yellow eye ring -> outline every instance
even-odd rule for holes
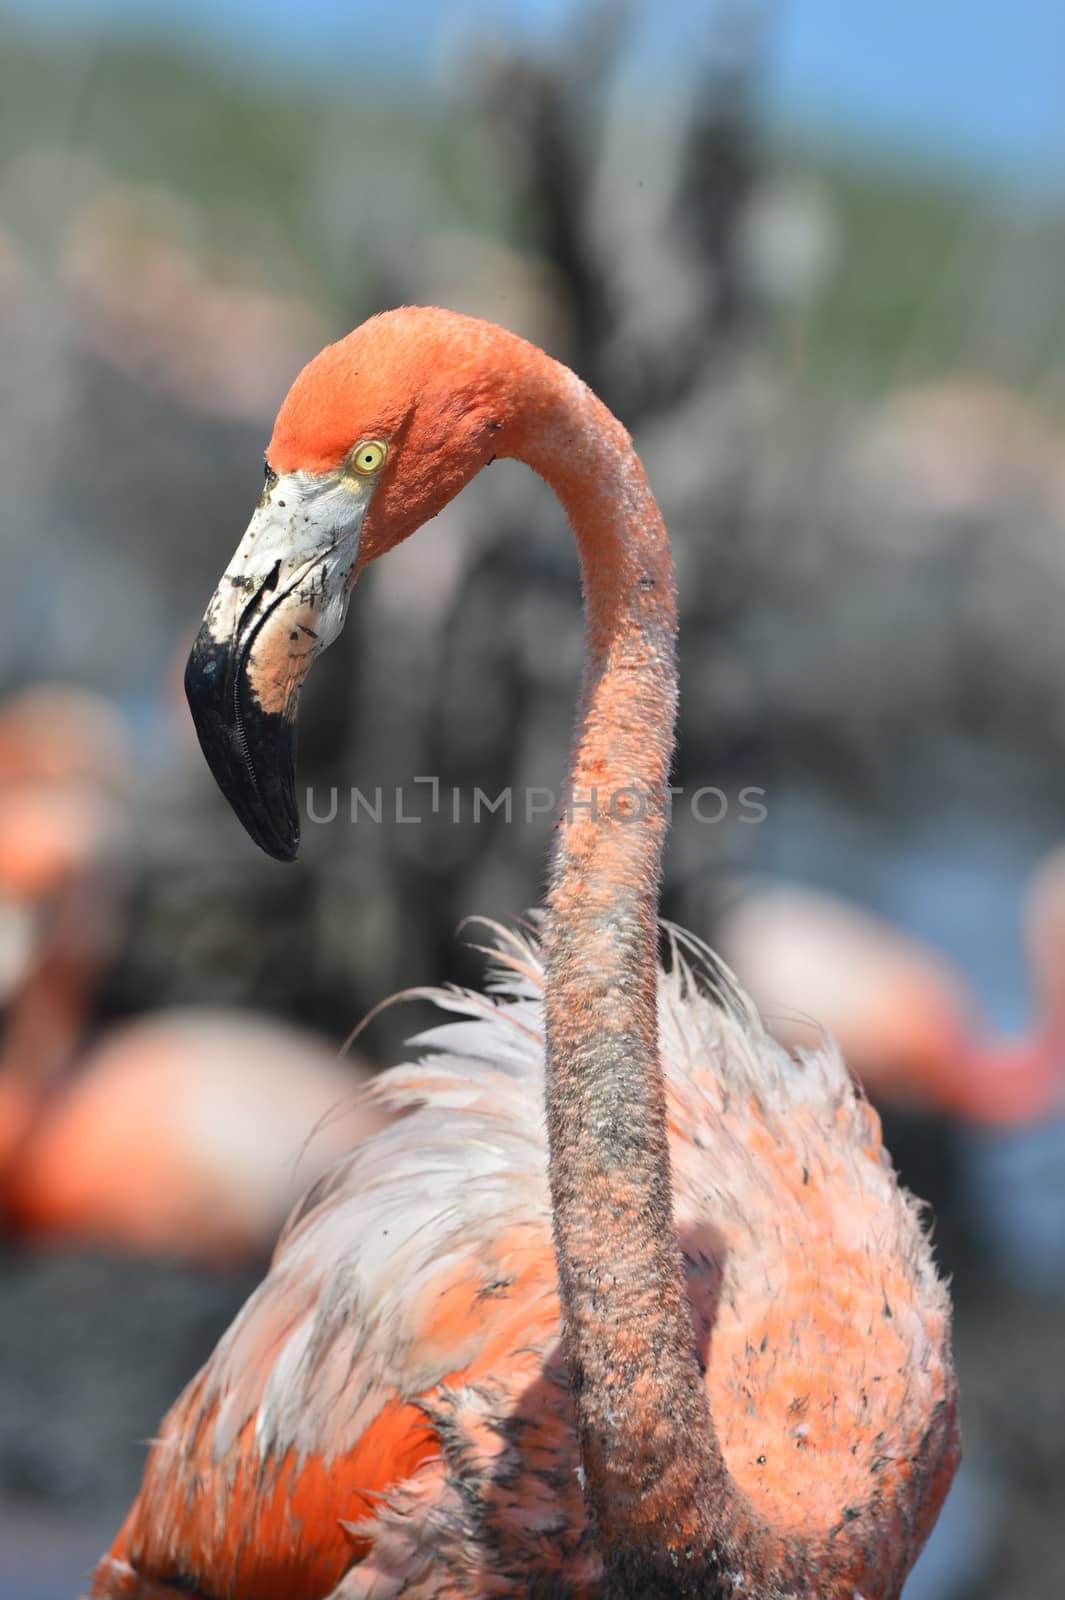
[[[372,476],[383,466],[387,455],[387,445],[383,442],[370,439],[359,443],[352,452],[349,458],[350,468],[360,476]]]

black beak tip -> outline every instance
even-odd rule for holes
[[[243,652],[238,644],[218,643],[204,624],[193,646],[185,671],[184,688],[201,748],[217,784],[252,840],[271,858],[286,863],[297,860],[300,840],[299,816],[294,793],[296,722],[282,713],[265,713],[252,702],[243,673]]]
[[[300,835],[298,823],[293,823],[286,829],[271,819],[267,826],[260,826],[256,820],[234,807],[239,820],[256,845],[275,861],[286,864],[296,861],[299,855]]]

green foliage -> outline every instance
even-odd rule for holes
[[[508,172],[486,119],[474,105],[403,80],[373,85],[362,74],[352,92],[223,57],[189,53],[163,40],[128,42],[14,33],[9,23],[0,56],[0,138],[6,170],[34,149],[59,150],[46,186],[0,182],[0,225],[15,230],[23,244],[46,256],[76,205],[86,157],[123,182],[146,185],[187,201],[199,219],[200,244],[222,272],[228,252],[243,262],[255,255],[267,283],[294,286],[351,320],[405,288],[404,269],[416,285],[420,250],[432,231],[459,228],[535,248],[536,218],[525,212],[519,176]],[[927,171],[896,169],[863,153],[802,147],[776,153],[778,171],[816,184],[826,199],[835,237],[832,266],[813,303],[785,316],[769,335],[777,356],[791,363],[797,384],[840,396],[875,394],[895,385],[961,370],[992,374],[1020,388],[1054,388],[1065,350],[1065,310],[1057,268],[1065,242],[1063,220]]]
[[[817,150],[780,158],[784,173],[815,182],[825,197],[836,233],[833,265],[800,328],[787,331],[802,346],[802,380],[814,387],[864,395],[952,373],[981,373],[1025,390],[1052,386],[1065,349],[1065,309],[1060,292],[1060,263],[1065,245],[1065,220],[1051,208],[1013,201],[1001,191],[982,190],[952,174],[892,166],[860,150],[845,158],[837,151]]]
[[[166,43],[88,42],[7,36],[0,54],[0,136],[7,161],[40,147],[65,151],[71,159],[94,158],[119,180],[168,190],[203,213],[205,238],[215,246],[260,239],[265,249],[282,244],[318,278],[317,291],[326,302],[356,307],[391,265],[390,253],[429,228],[459,226],[499,233],[507,207],[491,146],[472,116],[408,85],[360,85],[351,96],[304,81],[184,52]],[[48,215],[54,228],[78,195],[57,190],[35,197],[36,218],[11,218],[10,196],[0,222],[22,221],[39,234]]]

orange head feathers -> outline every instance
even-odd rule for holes
[[[523,389],[544,359],[538,350],[488,323],[431,308],[404,308],[376,316],[343,339],[325,348],[298,374],[279,411],[266,457],[274,473],[342,474],[363,441],[382,444],[386,453],[374,486],[373,500],[362,528],[358,569],[396,544],[437,513],[494,457],[514,453],[515,430]]]
[[[491,324],[433,308],[407,308],[379,315],[317,356],[298,375],[280,410],[267,454],[267,485],[257,510],[208,608],[186,670],[186,690],[202,748],[220,786],[256,843],[280,860],[294,859],[300,835],[294,793],[294,725],[299,692],[316,655],[336,637],[343,625],[350,590],[360,570],[442,509],[477,472],[497,455],[520,455],[552,481],[561,495],[595,475],[585,458],[568,459],[574,431],[564,403],[571,383],[593,409],[598,422],[625,440],[624,431],[575,379],[533,346]]]

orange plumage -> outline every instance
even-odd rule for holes
[[[0,999],[6,1008],[0,1054],[0,1217],[7,1232],[41,1241],[77,1241],[131,1251],[186,1256],[218,1264],[266,1258],[300,1189],[379,1123],[336,1108],[366,1076],[356,1063],[338,1063],[326,1041],[234,1011],[175,1010],[110,1028],[87,1046],[93,1000],[120,926],[120,840],[128,824],[125,801],[133,785],[125,726],[115,709],[97,696],[61,685],[40,685],[11,698],[0,709]]]
[[[140,1493],[94,1584],[94,1596],[200,1595],[203,1600],[459,1600],[500,1595],[636,1600],[816,1594],[824,1600],[893,1600],[932,1524],[957,1462],[957,1404],[949,1341],[949,1306],[913,1201],[898,1187],[873,1114],[831,1047],[788,1057],[711,954],[677,933],[670,972],[656,966],[656,907],[676,691],[672,570],[663,524],[625,431],[574,376],[504,331],[444,312],[411,309],[376,318],[300,374],[277,419],[264,498],[206,614],[185,679],[204,752],[251,835],[282,860],[296,852],[291,733],[300,686],[316,654],[339,632],[353,575],[441,507],[495,453],[521,456],[557,490],[578,539],[587,602],[587,664],[570,783],[552,866],[541,957],[535,943],[501,932],[488,994],[437,994],[451,1020],[415,1041],[418,1059],[381,1076],[365,1097],[397,1118],[318,1183],[292,1215],[267,1278],[160,1428]],[[383,464],[362,476],[357,446],[378,445]]]

